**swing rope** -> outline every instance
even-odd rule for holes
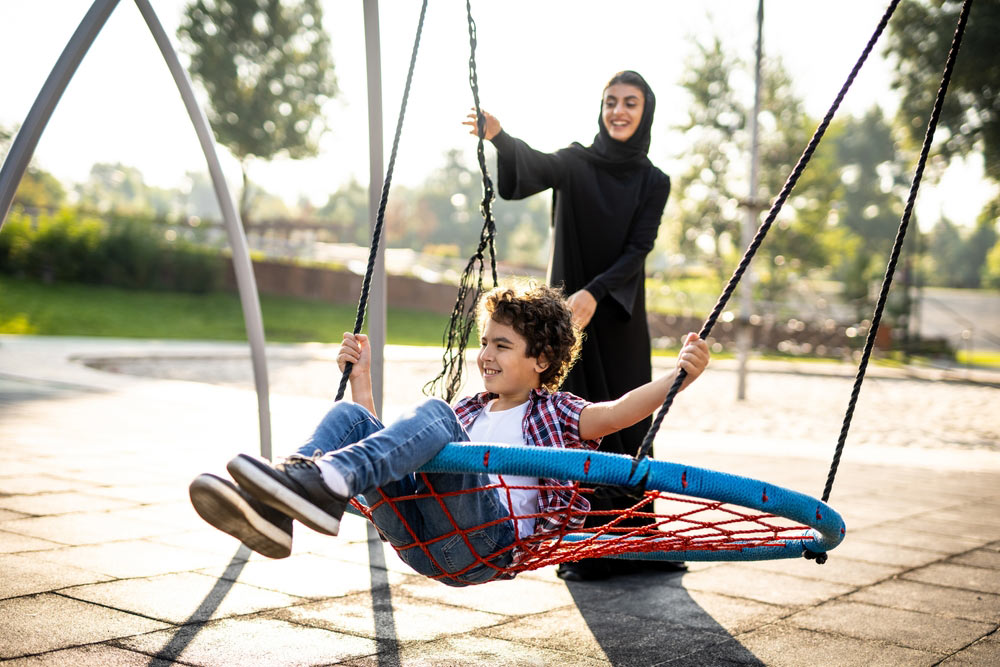
[[[427,396],[440,391],[443,398],[450,403],[457,394],[463,382],[465,355],[468,340],[476,324],[476,307],[480,296],[484,290],[484,252],[489,254],[492,279],[494,287],[498,284],[495,245],[496,227],[492,212],[492,204],[495,197],[494,187],[487,168],[484,147],[485,119],[481,114],[475,53],[477,44],[475,21],[472,16],[470,0],[466,4],[470,46],[469,69],[469,81],[473,97],[478,129],[477,156],[482,178],[483,196],[480,205],[480,212],[484,220],[477,249],[463,270],[456,299],[443,340],[445,348],[441,373],[424,386],[423,391]]]
[[[700,338],[706,340],[720,315],[784,204],[819,144],[847,92],[884,30],[900,0],[892,0],[831,106],[817,128],[760,227],[699,333]],[[636,467],[641,459],[648,456],[657,433],[687,375],[686,371],[681,369],[651,425],[634,459]]]
[[[860,392],[890,288],[934,135],[967,22],[972,0],[965,0],[948,55],[914,175],[886,270],[847,409],[822,497],[823,503],[829,500],[850,425]],[[702,339],[706,339],[761,243],[819,143],[840,104],[895,10],[900,0],[893,0],[890,4],[863,52],[824,118],[820,124],[771,208],[718,301],[699,334]],[[633,461],[633,471],[638,465],[639,461],[647,456],[657,433],[687,373],[681,369],[643,441],[642,446]],[[804,556],[825,562],[826,556],[806,550]]]
[[[907,199],[884,276],[879,295],[857,374],[822,497],[823,502],[828,502],[864,377],[869,361],[898,260],[903,244],[919,187],[955,64],[971,7],[972,0],[965,0],[957,24],[925,135]]]
[[[372,238],[366,271],[363,281],[353,332],[356,335],[360,333],[363,327],[374,269],[384,225],[384,217],[408,99],[427,6],[427,0],[423,0],[417,27],[393,142],[390,159],[388,164],[372,234]],[[335,400],[343,400],[353,364],[348,362],[344,369]]]

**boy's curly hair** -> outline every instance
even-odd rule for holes
[[[561,290],[533,282],[524,282],[497,287],[481,296],[478,306],[478,320],[480,331],[484,329],[487,317],[511,327],[527,341],[526,356],[543,358],[549,365],[540,375],[541,386],[551,392],[556,391],[579,356],[581,345],[581,331],[571,320],[571,314]]]

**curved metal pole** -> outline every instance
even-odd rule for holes
[[[226,228],[233,255],[234,269],[250,346],[258,403],[261,456],[271,459],[271,438],[268,381],[263,326],[258,294],[246,238],[239,215],[225,181],[215,148],[214,139],[207,119],[197,101],[189,78],[148,0],[134,0],[155,40],[173,77],[195,129],[207,162]]]
[[[70,39],[46,80],[15,138],[0,171],[0,229],[7,216],[18,186],[33,155],[41,135],[54,109],[83,58],[120,0],[96,0],[93,4]]]

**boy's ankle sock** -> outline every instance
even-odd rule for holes
[[[350,498],[351,494],[346,479],[332,463],[321,458],[316,458],[315,462],[320,471],[324,482],[335,494],[344,498]]]

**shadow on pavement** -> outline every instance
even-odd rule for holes
[[[722,664],[749,665],[765,665],[732,637],[729,632],[692,598],[681,584],[682,573],[660,573],[650,572],[595,582],[566,582],[567,587],[589,629],[609,662],[617,667],[661,664],[698,666]]]
[[[52,400],[73,398],[88,393],[103,393],[102,390],[83,387],[66,383],[30,379],[7,375],[0,373],[0,413],[4,412],[21,403],[42,400],[50,401]]]
[[[151,666],[175,664],[176,660],[204,626],[232,588],[250,556],[250,549],[241,544],[224,572],[219,578],[211,590],[199,606],[181,626],[169,641],[150,662]]]
[[[397,635],[387,566],[380,536],[372,524],[367,522],[368,551],[371,582],[371,596],[379,667],[398,667],[400,663],[398,649],[399,641]]]

